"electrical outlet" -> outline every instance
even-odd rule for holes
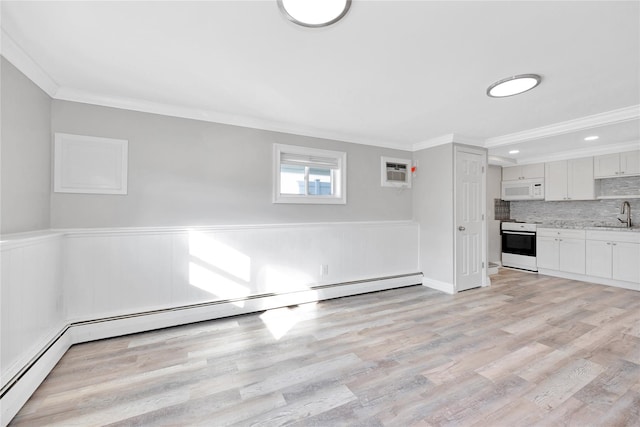
[[[322,264],[320,267],[320,275],[322,276],[326,276],[329,274],[328,265],[326,264]]]

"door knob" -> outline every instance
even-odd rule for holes
[[[464,231],[465,229],[465,227],[463,226],[459,226],[458,229],[460,231]]]

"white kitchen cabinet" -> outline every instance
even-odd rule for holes
[[[538,268],[553,270],[570,273],[585,274],[585,230],[538,229],[536,247],[537,264]]]
[[[636,283],[640,291],[640,233],[633,232],[588,230],[586,237],[586,275]]]
[[[573,200],[595,200],[595,183],[593,171],[593,157],[584,158],[551,162],[545,163],[545,200],[550,201]]]
[[[586,240],[586,275],[607,278],[612,278],[612,249],[611,242],[591,240]]]
[[[544,178],[545,170],[544,163],[539,163],[537,164],[532,164],[504,167],[502,169],[502,181],[520,180],[527,179]]]
[[[640,283],[640,244],[624,242],[615,242],[613,246],[612,263],[612,279]]]
[[[626,152],[595,156],[594,159],[594,178],[607,178],[624,176],[639,175],[640,173],[640,150],[636,150]]]
[[[559,270],[559,246],[557,237],[542,236],[538,233],[536,240],[536,251],[537,267],[546,269],[555,270]]]

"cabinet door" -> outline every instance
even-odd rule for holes
[[[593,157],[589,157],[587,158],[575,159],[567,161],[567,168],[568,172],[567,177],[567,194],[569,199],[574,200],[595,200],[595,184],[593,170]]]
[[[612,243],[613,249],[613,262],[612,271],[613,279],[634,282],[640,284],[640,244],[634,243],[615,242]]]
[[[579,274],[585,274],[585,240],[581,239],[569,239],[561,238],[559,241],[559,270],[561,271]]]
[[[522,176],[521,171],[522,173],[522,168],[519,166],[514,166],[510,167],[503,167],[502,170],[502,179],[503,181],[512,180],[518,180]]]
[[[545,164],[545,200],[549,201],[558,200],[566,200],[567,196],[567,161],[557,161],[555,162],[550,162]]]
[[[544,178],[545,174],[545,167],[544,163],[537,163],[539,164],[534,164],[522,165],[522,175],[525,179]]]
[[[588,240],[586,242],[586,275],[607,278],[612,278],[612,249],[611,242]]]
[[[620,170],[621,174],[626,175],[636,175],[640,174],[640,149],[635,151],[627,152],[620,153]]]
[[[620,156],[618,152],[614,154],[602,155],[594,157],[593,165],[594,167],[594,177],[596,178],[613,177],[618,176],[620,169]]]
[[[537,247],[536,248],[537,266],[540,268],[555,270],[559,270],[559,256],[558,245],[559,241],[557,238],[542,236],[538,236],[536,240]]]

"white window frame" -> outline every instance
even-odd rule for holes
[[[412,184],[412,173],[411,169],[412,165],[412,161],[408,159],[393,158],[385,156],[381,156],[381,186],[384,187],[407,188],[411,188]],[[387,178],[387,163],[393,163],[406,165],[406,179],[404,182],[390,181]]]
[[[346,152],[335,151],[298,146],[279,144],[275,143],[273,153],[273,203],[292,204],[347,204],[346,194],[347,182],[347,159]],[[281,182],[281,159],[283,153],[314,157],[322,157],[335,159],[339,166],[333,170],[332,178],[333,190],[334,194],[330,196],[326,195],[302,195],[280,194]]]

